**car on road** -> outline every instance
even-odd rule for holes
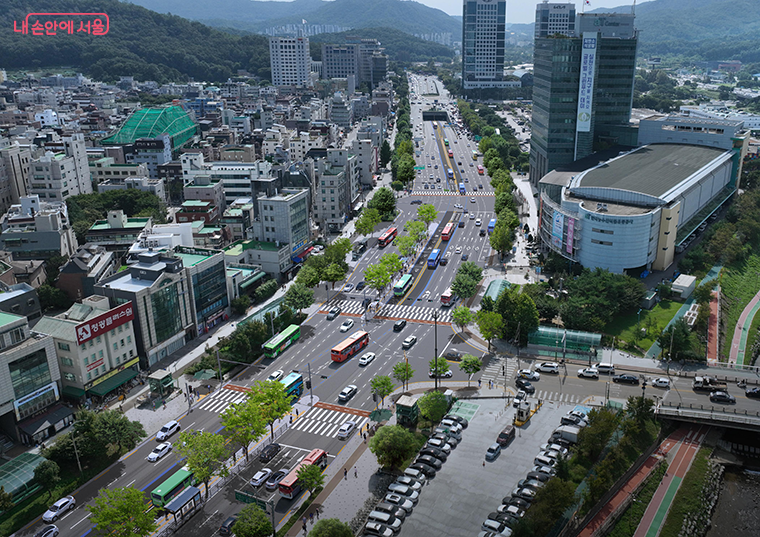
[[[358,389],[356,385],[348,385],[341,391],[338,397],[339,400],[344,402],[350,400],[356,393]]]
[[[266,490],[272,491],[277,489],[279,484],[289,473],[289,469],[284,468],[275,472],[270,476],[266,482],[265,486]]]
[[[478,184],[478,189],[482,190],[484,188],[482,184]]]
[[[412,200],[410,204],[413,205],[422,205],[422,200],[416,199],[417,200]]]
[[[156,435],[156,439],[162,442],[172,435],[180,430],[180,425],[177,421],[173,420],[164,425]]]
[[[539,372],[543,372],[555,374],[559,374],[559,364],[556,362],[542,362],[535,367],[535,370]]]
[[[393,327],[393,331],[400,331],[405,327],[407,323],[407,319],[400,319],[395,322]]]
[[[340,332],[346,332],[351,329],[354,325],[354,321],[351,319],[347,319],[341,324],[340,328]]]
[[[34,534],[34,537],[57,537],[59,534],[59,530],[57,526],[53,525],[47,525],[41,529],[41,530]]]
[[[540,380],[540,373],[536,371],[533,371],[529,369],[522,369],[517,372],[518,377],[528,380],[532,381],[536,381]]]
[[[455,254],[461,254],[462,250],[462,248],[461,246],[457,246],[455,250]]]
[[[237,514],[229,517],[224,521],[220,527],[219,531],[220,535],[232,535],[232,529],[238,518]]]
[[[594,368],[583,368],[578,370],[577,374],[579,378],[586,378],[599,379],[599,371]]]
[[[486,234],[486,230],[482,228],[479,231],[479,236],[485,236]]]
[[[477,226],[481,226],[482,225],[482,221],[481,219],[477,219],[475,222],[476,227]]]
[[[359,291],[363,290],[366,286],[366,282],[364,281],[360,281],[356,286],[356,290]]]
[[[350,283],[348,283],[344,285],[343,290],[345,292],[349,292],[353,290],[354,289],[354,285]]]
[[[470,200],[471,203],[476,203],[476,199],[473,197],[471,197]]]
[[[267,381],[274,382],[280,380],[283,376],[285,371],[281,370],[277,370],[268,376]]]
[[[435,457],[428,455],[421,455],[416,458],[415,464],[424,464],[429,466],[433,468],[438,471],[442,468],[443,462]]]
[[[670,380],[667,378],[662,377],[651,380],[651,385],[654,387],[665,388],[669,388],[670,386]]]
[[[458,209],[462,209],[464,207],[460,204],[458,203],[453,206]]]
[[[527,394],[531,394],[535,393],[535,388],[528,380],[521,378],[517,378],[515,382],[516,386],[527,393]]]
[[[342,310],[341,308],[336,306],[329,310],[327,317],[327,320],[333,320],[338,316],[339,316]]]
[[[65,496],[57,501],[43,514],[42,519],[45,522],[49,523],[54,522],[69,511],[74,509],[76,505],[76,501],[73,496]]]
[[[350,420],[343,423],[339,429],[337,433],[337,439],[347,439],[355,428],[357,424],[353,421]]]
[[[469,216],[470,220],[475,220],[476,218],[476,217],[475,213],[470,213]],[[475,226],[476,225],[481,225],[476,222]]]
[[[485,461],[493,461],[500,455],[501,451],[501,446],[499,443],[495,443],[487,448],[485,455]]]
[[[710,401],[713,402],[725,404],[732,404],[736,403],[735,397],[723,391],[715,391],[710,394]]]
[[[749,398],[760,398],[760,387],[756,387],[754,388],[747,388],[745,392],[745,395]]]
[[[466,254],[463,254],[461,259],[463,262],[468,260],[469,258],[469,254],[465,253]]]
[[[448,258],[446,257],[442,257],[440,261],[440,265],[444,266],[448,264]]]
[[[402,343],[402,348],[407,349],[411,348],[416,342],[417,341],[417,337],[412,335],[412,336],[407,337]]]
[[[450,369],[438,375],[437,376],[439,378],[451,378],[453,374],[452,370]],[[431,378],[435,378],[436,376],[435,374],[433,370],[429,370],[429,377]]]
[[[375,359],[376,355],[375,353],[371,352],[367,352],[360,357],[359,361],[359,365],[361,366],[365,366],[369,364]]]
[[[425,445],[420,451],[420,455],[426,455],[434,457],[439,460],[443,462],[447,461],[448,455],[444,451],[434,447]]]
[[[634,375],[628,374],[621,374],[613,377],[613,382],[618,383],[622,383],[635,385],[639,385],[639,378]]]
[[[156,462],[172,450],[172,444],[168,442],[158,444],[153,450],[146,458],[150,462]]]
[[[521,401],[527,399],[527,393],[523,390],[522,389],[517,392],[513,401],[513,407],[518,407]]]
[[[273,472],[270,468],[264,468],[257,472],[256,472],[250,481],[250,485],[257,488],[266,483],[266,482]]]

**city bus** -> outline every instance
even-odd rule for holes
[[[301,489],[297,473],[300,468],[304,466],[317,465],[324,471],[328,463],[327,456],[327,452],[321,449],[314,449],[297,464],[279,484],[279,493],[281,497],[288,499],[294,499],[300,493]]]
[[[493,232],[494,231],[497,220],[495,219],[490,219],[488,226],[488,232],[489,234]]]
[[[447,138],[444,138],[444,144],[445,146],[449,146],[449,142]]]
[[[452,236],[455,229],[455,224],[450,222],[451,223],[447,223],[442,232],[442,240],[446,241],[450,240],[451,236]]]
[[[454,154],[453,155],[453,151],[454,150],[450,149],[448,151],[448,156],[451,158],[453,158]]]
[[[460,194],[464,195],[466,193],[466,189],[465,188],[464,183],[459,183],[459,188]]]
[[[478,157],[478,151],[476,150],[472,150],[472,159],[475,161],[477,161]]]
[[[357,331],[342,342],[331,349],[331,357],[332,361],[340,363],[348,359],[368,345],[369,341],[369,334],[364,331]]]
[[[391,227],[383,233],[378,240],[379,247],[385,247],[394,240],[397,235],[397,227]]]
[[[413,278],[411,274],[405,274],[394,286],[394,296],[403,296],[408,290],[411,286]]]
[[[484,168],[482,165],[478,165],[477,167],[477,171],[479,175],[484,175]]]
[[[296,402],[303,392],[304,386],[304,380],[302,374],[293,372],[292,372],[284,378],[278,381],[284,385],[287,395],[290,396],[291,404]]]
[[[447,176],[449,179],[453,179],[454,177],[454,173],[452,169],[450,168],[448,168],[447,171]]]
[[[281,332],[281,333],[274,336],[262,346],[266,358],[275,358],[285,350],[292,344],[300,338],[300,325],[291,325]]]
[[[428,268],[436,268],[440,259],[441,255],[441,249],[434,249],[429,256],[427,262]]]
[[[185,489],[190,486],[195,485],[195,481],[194,474],[186,469],[188,467],[184,467],[172,475],[151,492],[151,498],[153,505],[157,508],[165,507],[169,503]]]
[[[443,307],[448,307],[452,305],[456,301],[456,297],[453,293],[451,288],[449,288],[441,295],[440,299]]]

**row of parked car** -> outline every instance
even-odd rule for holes
[[[386,496],[370,513],[364,528],[364,536],[391,537],[400,531],[401,525],[405,518],[410,515],[419,498],[420,493],[427,480],[434,477],[448,457],[452,450],[462,440],[461,431],[468,426],[467,420],[456,415],[447,415],[436,428],[426,444],[420,451],[414,463],[405,470],[404,475],[400,476],[388,487]]]

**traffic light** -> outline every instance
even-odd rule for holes
[[[309,389],[311,388],[311,380],[307,379],[305,382],[306,388]]]
[[[372,394],[373,402],[376,402],[377,400],[377,395],[374,391]]]

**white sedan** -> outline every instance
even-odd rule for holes
[[[583,378],[588,378],[599,379],[599,371],[595,368],[583,368],[578,370],[578,377]]]
[[[285,371],[281,370],[275,370],[267,379],[267,381],[271,381],[272,382],[280,380],[283,376]]]
[[[536,371],[533,371],[529,369],[523,369],[518,371],[518,377],[526,379],[532,381],[536,381],[540,380],[540,373]]]
[[[341,326],[340,328],[340,332],[346,332],[351,329],[354,325],[354,321],[351,319],[347,319],[349,320],[344,321]]]
[[[345,439],[349,437],[357,424],[353,421],[347,421],[342,424],[337,433],[337,438],[341,439]]]
[[[665,388],[669,388],[670,386],[670,382],[668,378],[660,377],[662,378],[657,378],[652,380],[651,383],[653,387]]]
[[[359,361],[359,365],[361,366],[365,366],[372,362],[375,358],[377,354],[370,352],[366,353],[360,357]]]
[[[147,457],[148,462],[155,462],[159,460],[164,456],[169,453],[172,449],[172,444],[168,442],[158,444],[154,449]]]

